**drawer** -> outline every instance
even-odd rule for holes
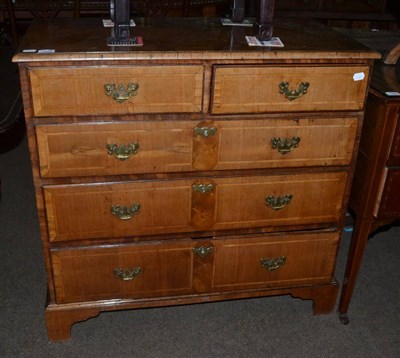
[[[332,276],[338,241],[338,234],[334,232],[318,232],[305,233],[276,234],[214,239],[205,241],[189,240],[121,245],[110,247],[51,249],[51,260],[57,304],[111,299],[155,297],[201,293],[263,287],[272,287],[329,282]]]
[[[363,109],[369,74],[369,68],[361,66],[300,66],[296,67],[272,66],[215,66],[214,83],[211,110],[213,114],[236,113],[296,112],[301,111],[328,111],[359,110]]]
[[[107,299],[130,298],[184,294],[192,293],[192,247],[187,242],[171,246],[155,244],[123,246],[117,245],[113,247],[104,248],[64,249],[51,251],[51,258],[57,303],[64,303]]]
[[[323,0],[323,10],[326,11],[351,12],[360,13],[360,12],[367,13],[374,13],[378,12],[379,13],[384,12],[385,8],[386,0]]]
[[[277,287],[287,285],[294,285],[324,283],[330,282],[332,278],[338,243],[339,234],[335,232],[310,232],[298,234],[280,234],[269,237],[235,240],[231,239],[214,242],[214,270],[212,286],[213,290],[233,290],[260,287]]]
[[[312,119],[304,118],[295,120],[285,119],[254,120],[250,119],[195,122],[187,121],[153,121],[121,123],[42,125],[36,127],[41,177],[56,177],[131,174],[192,171],[201,170],[218,170],[341,165],[347,165],[351,161],[356,134],[358,121],[356,117],[345,118]]]
[[[32,94],[34,116],[46,116],[118,114],[175,112],[201,112],[202,108],[203,78],[203,66],[188,65],[186,66],[153,66],[73,67],[32,67],[29,72]]]
[[[226,177],[144,181],[137,181],[121,183],[97,183],[81,185],[44,185],[45,203],[50,241],[57,241],[166,234],[211,230],[217,230],[309,224],[314,225],[324,223],[330,225],[338,221],[341,211],[343,197],[347,179],[347,172],[315,173],[310,174],[258,176]]]

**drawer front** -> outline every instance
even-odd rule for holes
[[[115,114],[178,112],[201,112],[202,108],[203,78],[203,66],[143,66],[111,67],[73,67],[32,67],[29,72],[31,84],[34,116],[86,115]]]
[[[156,244],[148,245],[117,246],[110,248],[70,249],[51,251],[51,258],[57,303],[63,303],[109,299],[149,297],[192,293],[192,247],[186,244],[177,244],[171,247]]]
[[[66,303],[112,299],[156,297],[231,290],[273,286],[296,285],[329,282],[332,277],[339,235],[334,232],[312,232],[307,234],[301,233],[260,235],[204,241],[184,240],[177,242],[122,245],[98,248],[56,249],[51,251],[51,260],[57,304]]]
[[[147,181],[123,183],[45,186],[44,191],[50,241],[77,240],[81,239],[136,236],[212,230],[250,228],[254,227],[311,224],[325,223],[329,224],[336,223],[339,219],[347,177],[347,172],[332,172],[295,175],[257,176],[225,178],[211,178],[159,181]]]
[[[57,177],[172,172],[180,172],[202,170],[216,170],[343,165],[351,162],[357,127],[357,118],[306,119],[286,120],[282,119],[260,120],[227,120],[196,122],[186,121],[158,122],[154,121],[122,123],[52,125],[39,125],[36,129],[39,152],[40,172],[42,177]]]
[[[338,233],[332,232],[311,232],[299,234],[282,234],[262,239],[258,238],[254,239],[227,240],[214,242],[214,271],[212,287],[215,290],[228,290],[243,289],[255,287],[275,287],[287,285],[295,285],[330,282],[333,274],[334,266],[338,243]]]
[[[359,110],[363,109],[369,73],[368,67],[357,66],[335,67],[328,66],[298,67],[263,67],[255,66],[239,67],[222,66],[215,68],[215,73],[212,108],[212,114],[235,113],[253,113],[344,110]]]
[[[386,176],[383,190],[382,195],[380,200],[378,216],[380,218],[396,218],[400,217],[400,169],[389,169],[385,174]]]

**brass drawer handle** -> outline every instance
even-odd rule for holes
[[[122,84],[119,84],[117,87],[114,83],[110,84],[110,83],[104,85],[105,94],[112,97],[116,102],[121,103],[131,98],[131,97],[136,95],[139,87],[138,83],[128,83],[127,88]]]
[[[122,161],[126,160],[132,156],[132,155],[136,155],[138,153],[139,145],[138,143],[132,143],[128,145],[121,144],[119,147],[118,145],[114,143],[112,144],[107,144],[106,147],[108,154]]]
[[[269,271],[273,271],[284,265],[286,261],[286,257],[284,256],[279,256],[281,257],[266,258],[262,258],[260,261],[261,266],[265,269]]]
[[[194,127],[194,132],[198,135],[205,137],[203,138],[208,138],[209,136],[213,136],[217,132],[217,128],[215,127]]]
[[[202,194],[210,193],[210,192],[214,190],[214,184],[210,183],[211,184],[193,184],[192,187],[193,190]]]
[[[141,206],[139,203],[134,203],[131,207],[115,205],[111,206],[110,210],[112,215],[116,216],[121,220],[128,220],[132,219],[135,215],[139,214]]]
[[[213,251],[213,246],[207,246],[209,247],[201,246],[199,247],[193,247],[192,250],[193,253],[202,258],[206,257],[209,254]]]
[[[293,149],[298,147],[300,142],[300,137],[284,138],[275,137],[271,139],[271,145],[272,149],[277,149],[279,153],[284,155],[292,151]]]
[[[294,196],[290,194],[288,195],[280,196],[276,197],[272,196],[268,196],[265,198],[265,202],[266,206],[272,207],[270,208],[274,210],[279,210],[290,204],[293,197]]]
[[[116,268],[113,270],[114,276],[123,280],[124,281],[128,281],[132,280],[143,273],[143,271],[142,267],[139,266],[132,269],[124,268],[126,269],[120,268]]]
[[[278,93],[284,94],[286,98],[290,101],[294,100],[298,98],[307,93],[307,91],[310,85],[308,82],[301,82],[297,90],[290,90],[289,87],[289,83],[287,82],[281,82],[279,85],[280,92]]]

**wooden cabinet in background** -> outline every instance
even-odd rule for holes
[[[349,205],[355,216],[353,233],[339,307],[339,313],[343,323],[350,323],[347,313],[362,260],[363,254],[369,238],[375,231],[383,226],[391,224],[400,219],[400,85],[399,78],[400,62],[392,65],[375,64],[368,97],[365,117],[355,175]]]
[[[275,31],[285,44],[284,49],[250,48],[244,39],[253,29],[223,27],[218,19],[183,20],[166,18],[138,21],[134,31],[144,37],[144,47],[113,49],[106,46],[108,31],[97,19],[64,20],[36,23],[31,28],[21,48],[55,48],[55,53],[18,53],[13,60],[19,64],[30,150],[48,281],[49,301],[46,307],[46,319],[50,340],[67,339],[70,335],[71,325],[95,316],[104,311],[286,294],[314,301],[314,314],[332,312],[339,287],[334,274],[337,252],[344,221],[364,111],[364,101],[373,60],[378,54],[317,23],[276,22]]]

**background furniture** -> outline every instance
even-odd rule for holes
[[[348,324],[349,320],[347,314],[365,248],[369,237],[383,226],[391,224],[400,219],[400,88],[400,64],[397,60],[399,55],[399,45],[394,47],[396,55],[390,53],[385,55],[385,59],[393,64],[386,64],[382,61],[375,64],[368,97],[364,124],[354,180],[350,200],[350,208],[355,216],[353,233],[339,307],[340,317],[343,323]],[[380,42],[379,35],[370,35],[370,40],[376,43]],[[400,40],[399,35],[396,40]]]
[[[284,49],[264,50],[247,46],[245,38],[253,29],[222,27],[219,20],[152,19],[137,22],[134,32],[143,36],[144,47],[113,50],[105,45],[110,29],[99,27],[98,19],[42,21],[31,27],[20,48],[55,48],[55,53],[18,53],[13,60],[19,63],[32,166],[48,281],[49,301],[46,307],[46,319],[50,340],[68,339],[72,324],[111,310],[172,305],[240,298],[288,294],[313,301],[315,314],[329,313],[334,307],[339,286],[333,275],[348,200],[371,65],[378,54],[317,23],[309,24],[287,21],[275,23],[275,32],[285,44]]]
[[[397,22],[400,15],[400,6],[398,0],[276,0],[276,17],[304,17],[317,19],[331,26],[374,28],[398,28]]]

